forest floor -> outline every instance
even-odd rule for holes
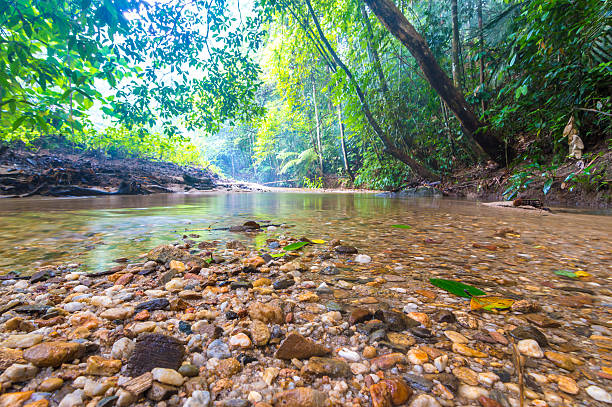
[[[25,149],[9,148],[0,153],[0,197],[23,197],[35,195],[58,196],[85,196],[118,194],[125,195],[211,190],[238,190],[251,189],[245,184],[235,183],[221,179],[218,175],[206,169],[138,158],[110,158],[100,154],[70,151],[66,149],[29,151]]]
[[[589,158],[581,160],[568,160],[556,168],[541,166],[536,166],[530,163],[525,163],[513,168],[496,168],[492,166],[487,167],[480,165],[457,171],[452,175],[444,179],[439,188],[445,196],[461,197],[489,201],[500,201],[504,199],[504,192],[513,185],[518,192],[513,198],[517,197],[540,200],[545,206],[590,207],[608,208],[612,206],[612,152],[608,149],[599,149]],[[548,181],[550,185],[548,192],[543,192]]]

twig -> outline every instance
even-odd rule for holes
[[[523,371],[522,366],[521,357],[517,346],[513,338],[511,338],[512,347],[513,353],[514,358],[513,359],[515,367],[515,371],[518,377],[519,397],[520,407],[524,407],[525,395]]]

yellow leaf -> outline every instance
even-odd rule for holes
[[[576,271],[574,273],[576,277],[587,277],[591,275],[587,272],[580,270]]]
[[[471,296],[470,306],[471,310],[486,309],[484,310],[503,309],[507,309],[511,307],[514,302],[514,300],[496,296]]]
[[[311,239],[311,242],[317,244],[323,244],[327,242],[325,240],[317,239]]]

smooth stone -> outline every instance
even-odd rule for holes
[[[338,352],[338,356],[339,356],[349,361],[354,362],[358,362],[361,358],[358,352],[353,351],[347,348],[343,348],[339,351]]]
[[[586,393],[592,398],[598,401],[610,404],[612,404],[612,397],[608,392],[598,386],[592,385],[585,389]]]
[[[22,392],[6,393],[0,396],[0,407],[11,407],[20,406],[27,400],[31,397],[34,392],[32,391],[26,391]]]
[[[483,388],[479,387],[463,384],[459,386],[458,391],[459,395],[468,399],[473,400],[477,399],[481,396],[488,397],[489,391]]]
[[[533,339],[523,339],[518,342],[517,347],[520,353],[527,356],[535,358],[543,358],[544,354],[537,341]]]
[[[199,375],[199,368],[196,366],[192,364],[183,364],[178,370],[178,372],[182,375],[186,377],[195,377]]]
[[[449,331],[444,331],[444,335],[454,343],[464,344],[468,343],[468,339],[464,336],[456,331],[452,331],[448,330]]]
[[[12,348],[29,348],[42,342],[44,336],[40,334],[30,333],[26,334],[21,334],[11,335],[0,344],[1,347]]]
[[[548,347],[548,341],[545,335],[541,331],[534,327],[530,325],[520,326],[509,332],[516,340],[532,339],[538,342],[541,347]]]
[[[184,381],[184,377],[178,372],[176,370],[164,368],[154,368],[151,372],[153,376],[153,379],[161,383],[176,386],[181,386]]]
[[[64,304],[63,309],[68,312],[74,312],[82,310],[84,307],[85,309],[85,304],[84,304],[80,302],[70,302],[66,304]]]
[[[487,354],[471,348],[463,344],[459,343],[453,343],[452,348],[453,351],[460,354],[464,356],[480,358],[488,357],[488,355]],[[536,345],[537,347],[537,342]]]
[[[62,387],[64,383],[64,380],[60,378],[55,377],[51,377],[51,378],[46,379],[42,382],[40,384],[38,387],[38,391],[43,392],[52,392]]]
[[[38,372],[38,368],[31,364],[13,364],[4,371],[0,377],[0,381],[21,382],[34,378]]]
[[[275,355],[276,358],[288,360],[295,359],[305,359],[314,356],[323,356],[331,352],[329,349],[295,332],[291,332],[280,345]]]
[[[111,308],[104,311],[100,314],[100,317],[111,320],[123,320],[133,315],[134,309],[130,307],[120,307],[116,308]]]
[[[143,310],[153,311],[158,310],[162,310],[166,309],[170,306],[170,302],[165,298],[158,298],[138,304],[135,308],[135,312],[139,312]]]
[[[111,351],[111,357],[118,359],[122,359],[127,360],[133,351],[135,347],[135,342],[129,338],[123,337],[116,341],[113,345]]]
[[[84,394],[90,397],[94,397],[103,395],[112,385],[109,383],[100,382],[93,380],[88,380],[85,384],[84,389]]]
[[[59,366],[63,363],[69,362],[82,356],[85,351],[85,347],[83,344],[75,342],[63,342],[55,341],[41,343],[25,350],[23,354],[24,359],[39,367],[55,367]]]
[[[409,407],[441,407],[440,403],[433,397],[429,395],[424,394],[420,394],[410,403]]]
[[[575,380],[567,376],[558,376],[557,383],[560,390],[566,393],[571,394],[573,395],[578,394],[579,390],[580,390]]]
[[[365,264],[370,263],[372,259],[371,258],[369,255],[361,254],[359,254],[355,256],[354,260],[356,263]]]
[[[68,394],[63,398],[59,404],[59,407],[76,407],[82,405],[84,398],[84,390],[78,389],[73,392]]]
[[[238,348],[247,349],[251,347],[252,345],[251,339],[245,334],[243,333],[238,333],[238,334],[231,336],[229,340],[229,344],[231,347]]]
[[[570,356],[560,353],[550,351],[546,351],[544,354],[546,358],[552,362],[557,366],[561,368],[565,369],[569,371],[575,371],[575,366]]]

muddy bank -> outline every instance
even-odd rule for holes
[[[109,158],[100,154],[59,150],[39,150],[35,152],[22,149],[7,148],[0,153],[0,197],[24,197],[36,195],[51,196],[137,195],[142,194],[194,191],[205,191],[217,189],[250,189],[245,185],[232,183],[205,169],[137,158]]]

